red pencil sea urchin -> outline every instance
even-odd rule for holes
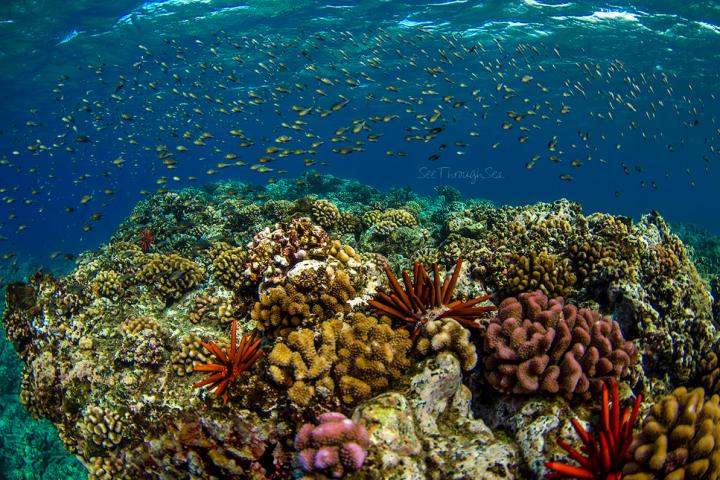
[[[227,404],[228,400],[227,390],[230,384],[236,377],[249,368],[266,353],[262,349],[262,339],[243,335],[238,348],[237,343],[237,321],[233,318],[231,338],[231,344],[226,351],[221,350],[214,342],[201,342],[204,348],[216,357],[218,363],[210,363],[193,367],[195,371],[212,372],[210,376],[204,380],[193,384],[194,389],[208,385],[215,389],[215,396],[222,396],[224,403]]]
[[[631,413],[627,407],[620,413],[617,381],[611,380],[612,404],[610,409],[609,404],[607,385],[603,384],[602,391],[602,409],[599,423],[595,436],[584,429],[576,419],[572,419],[572,424],[583,444],[580,452],[561,439],[557,438],[557,443],[568,453],[569,457],[579,463],[579,466],[556,462],[546,462],[545,466],[554,472],[546,474],[545,479],[572,478],[594,480],[619,480],[623,477],[622,470],[628,458],[628,452],[633,440],[633,428],[642,399],[641,395],[637,396]]]
[[[143,252],[147,253],[154,242],[154,234],[150,229],[146,228],[139,232],[139,245]]]
[[[429,321],[444,318],[451,318],[468,328],[479,329],[480,325],[473,321],[489,312],[495,310],[496,306],[484,306],[476,307],[476,305],[490,299],[490,294],[474,298],[466,302],[451,299],[458,280],[462,265],[462,259],[458,259],[450,277],[445,279],[442,284],[437,263],[433,263],[433,279],[430,278],[422,264],[415,263],[413,267],[413,280],[404,269],[402,275],[404,283],[404,289],[387,265],[383,266],[393,292],[388,295],[380,292],[376,298],[367,302],[380,312],[401,320],[407,323],[413,327],[412,338],[416,339],[421,331],[423,325]]]

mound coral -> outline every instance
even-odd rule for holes
[[[163,255],[159,254],[149,254],[147,262],[140,272],[139,277],[141,281],[149,284],[165,298],[169,300],[177,300],[185,293],[195,287],[204,278],[204,269],[191,260],[176,254]]]
[[[485,377],[492,386],[502,392],[511,393],[530,393],[540,391],[563,394],[569,397],[576,394],[588,399],[592,392],[598,393],[606,378],[619,378],[627,374],[629,369],[637,360],[637,349],[632,342],[624,340],[619,325],[608,316],[602,317],[596,312],[565,304],[563,297],[551,299],[539,291],[505,299],[500,305],[497,316],[489,323],[484,341],[484,353]]]
[[[278,335],[284,335],[301,324],[307,326],[331,318],[337,314],[350,312],[348,300],[354,297],[356,293],[350,282],[349,276],[345,271],[328,268],[314,261],[306,261],[299,264],[289,272],[286,283],[268,289],[263,293],[251,312],[252,317],[266,336],[273,338]]]
[[[215,396],[222,396],[225,405],[228,401],[227,390],[230,384],[238,375],[247,370],[260,358],[265,354],[262,348],[262,339],[256,339],[252,336],[243,335],[238,347],[237,342],[237,321],[233,319],[230,347],[224,352],[213,342],[202,342],[203,347],[215,356],[217,363],[211,363],[195,366],[193,370],[213,373],[209,377],[202,381],[192,384],[195,389],[209,384],[215,391]]]
[[[700,388],[688,391],[684,386],[664,397],[652,407],[643,422],[642,430],[634,439],[632,455],[634,460],[625,467],[624,480],[649,480],[660,478],[673,480],[680,479],[717,480],[720,476],[720,397],[716,395],[706,399],[704,390]]]
[[[622,469],[626,462],[633,437],[633,429],[642,400],[642,396],[637,396],[631,413],[626,407],[621,414],[617,382],[611,379],[612,408],[609,407],[609,402],[607,386],[603,383],[602,394],[601,414],[599,424],[592,434],[583,428],[576,419],[572,419],[572,425],[583,444],[582,451],[584,455],[560,438],[556,439],[558,443],[580,466],[576,466],[557,462],[546,462],[545,466],[555,472],[549,474],[544,478],[570,478],[608,480],[620,480],[622,476]]]
[[[369,438],[367,430],[338,412],[329,412],[318,416],[319,426],[307,423],[302,426],[295,437],[295,447],[299,452],[299,464],[305,472],[327,472],[334,478],[341,478],[345,472],[360,470],[365,460],[369,443]]]
[[[387,265],[383,266],[393,292],[390,295],[380,292],[376,298],[367,302],[378,311],[405,322],[411,326],[413,340],[417,338],[423,327],[428,321],[446,318],[452,318],[464,326],[470,328],[477,329],[482,328],[474,320],[483,316],[488,312],[495,310],[494,306],[475,306],[490,299],[490,295],[480,296],[465,302],[451,299],[458,280],[462,265],[462,259],[458,259],[452,275],[441,283],[437,262],[433,264],[433,279],[431,279],[422,265],[415,263],[413,269],[413,281],[404,269],[402,273],[404,289]]]

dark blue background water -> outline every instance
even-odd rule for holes
[[[305,172],[304,158],[314,158],[316,171],[357,179],[382,189],[405,186],[430,195],[438,184],[450,184],[469,196],[484,197],[499,203],[525,203],[566,197],[581,202],[586,211],[604,211],[634,216],[656,209],[672,222],[693,223],[718,233],[719,140],[718,69],[720,62],[720,10],[716,2],[588,2],[482,1],[426,2],[222,2],[180,0],[163,2],[4,1],[0,9],[1,134],[0,197],[0,250],[49,262],[50,251],[77,252],[102,243],[141,197],[139,190],[155,191],[158,178],[167,177],[167,189],[232,178],[253,183]],[[269,145],[307,150],[316,139],[280,126],[297,120],[324,140],[316,154],[278,158],[266,166],[289,171],[283,175],[249,170]],[[292,105],[328,108],[343,95],[351,100],[344,109],[322,118],[316,113],[299,118]],[[369,128],[336,145],[329,141],[335,130],[364,118]],[[234,100],[251,101],[250,90],[265,102],[228,115],[217,112]],[[342,156],[330,150],[350,146],[370,133],[383,134],[377,143],[364,141],[365,150]],[[404,141],[404,137],[428,132],[405,130],[410,126],[445,127],[431,141]],[[167,145],[178,165],[169,171],[157,157],[157,145]],[[560,164],[549,161],[548,143],[555,136],[563,152]],[[242,129],[255,145],[240,148],[230,129]],[[524,113],[537,105],[539,114],[515,122],[507,112]],[[632,102],[636,112],[610,99],[609,90]],[[202,131],[213,135],[204,147],[191,144]],[[216,169],[216,163],[243,160],[249,165]],[[173,87],[198,94],[197,101],[171,92]],[[422,98],[423,104],[395,104],[395,98]],[[388,123],[367,121],[375,116],[399,115]],[[111,99],[123,75],[126,79],[118,101]],[[273,141],[282,134],[294,137],[285,145]],[[444,72],[434,77],[424,69],[440,66]],[[436,108],[443,113],[436,122],[427,123]],[[77,133],[61,117],[72,114]],[[48,146],[33,155],[27,145]],[[75,142],[76,135],[88,135],[90,143]],[[406,152],[407,156],[387,156],[387,150]],[[235,70],[236,84],[222,79]],[[612,111],[614,120],[593,116]],[[120,168],[111,162],[120,156],[126,161]],[[360,81],[357,87],[344,82],[347,77]],[[203,98],[224,98],[224,106]],[[365,82],[359,72],[365,72],[375,81]],[[185,130],[193,132],[190,141],[181,137]],[[288,88],[289,94],[273,91],[277,86]],[[511,89],[512,98],[504,99],[505,86]],[[187,152],[174,151],[179,144],[189,147]],[[335,85],[324,84],[317,78],[330,78]],[[571,107],[569,113],[559,113],[563,104]],[[240,157],[224,161],[227,152]],[[85,103],[92,112],[77,111]]]

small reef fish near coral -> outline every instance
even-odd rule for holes
[[[361,480],[720,480],[720,248],[716,209],[720,144],[717,12],[709,5],[628,5],[539,1],[351,2],[347,5],[267,0],[242,5],[219,1],[73,2],[9,2],[0,15],[0,59],[4,114],[0,121],[0,270],[2,333],[0,345],[0,480],[186,480],[356,479]]]

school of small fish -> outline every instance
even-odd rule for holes
[[[0,241],[30,229],[32,222],[11,209],[18,204],[37,209],[36,222],[44,214],[73,216],[86,232],[103,218],[103,211],[134,177],[138,177],[140,195],[207,180],[230,169],[248,169],[272,181],[299,168],[327,167],[347,155],[409,156],[399,145],[419,144],[425,153],[422,161],[451,160],[470,151],[493,152],[509,144],[528,155],[506,161],[521,161],[528,170],[555,163],[563,167],[558,179],[572,182],[578,169],[590,163],[608,163],[625,175],[642,174],[643,163],[621,155],[627,138],[659,144],[672,153],[701,122],[710,135],[705,136],[702,159],[683,159],[691,186],[720,153],[720,132],[715,117],[706,118],[690,84],[682,86],[683,94],[676,94],[678,78],[663,71],[638,71],[616,59],[590,63],[582,61],[583,51],[567,53],[560,46],[547,43],[515,43],[499,39],[483,44],[475,39],[419,28],[400,31],[377,30],[373,35],[331,30],[294,38],[272,34],[248,36],[219,31],[208,38],[189,40],[164,39],[153,45],[135,45],[131,62],[120,64],[103,61],[68,68],[48,93],[53,100],[50,112],[33,105],[12,131],[2,132],[0,199],[9,212],[0,222]],[[640,178],[639,187],[658,188],[662,178]],[[670,139],[660,127],[671,121],[681,133]],[[54,252],[52,258],[73,259],[72,253]],[[25,180],[22,188],[11,183],[20,174]],[[72,186],[72,197],[55,193]],[[8,250],[1,257],[8,261],[16,255]],[[35,177],[32,187],[27,187],[27,177]]]

